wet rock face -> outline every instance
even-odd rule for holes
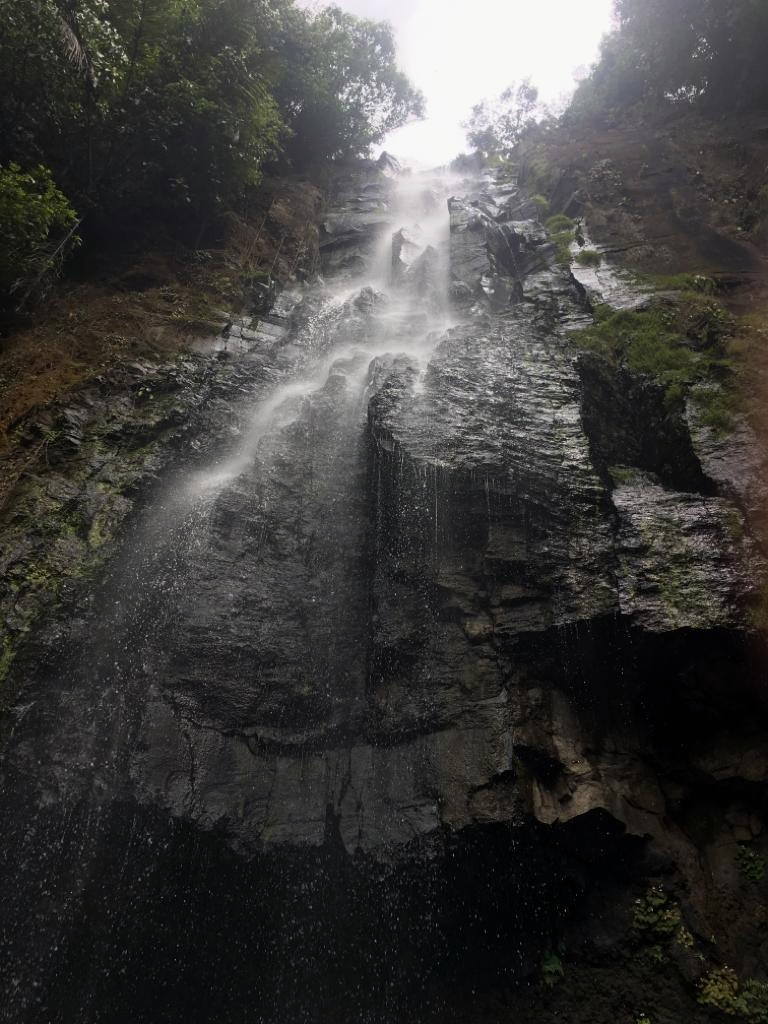
[[[393,181],[369,167],[339,178],[320,233],[324,281],[279,303],[263,321],[235,330],[229,361],[194,359],[182,378],[166,373],[165,419],[90,397],[64,411],[41,500],[77,511],[74,530],[103,532],[105,579],[80,583],[20,650],[9,678],[18,691],[2,760],[3,891],[10,893],[5,960],[18,974],[10,1020],[33,1021],[56,1004],[77,1020],[127,1019],[138,998],[109,968],[118,948],[128,951],[127,979],[148,972],[172,1020],[211,1020],[210,999],[228,1007],[219,1019],[240,1021],[238,1000],[251,1000],[263,1021],[433,1019],[406,999],[408,988],[482,977],[530,974],[558,941],[571,912],[587,914],[610,880],[627,904],[632,881],[654,871],[675,877],[698,935],[733,935],[721,890],[734,866],[727,853],[746,822],[754,839],[764,810],[759,788],[768,775],[759,695],[752,692],[747,608],[761,549],[753,515],[760,505],[759,458],[744,431],[732,447],[705,434],[694,411],[669,415],[655,387],[576,354],[568,331],[589,319],[589,304],[515,187],[485,180],[412,189],[401,210]],[[181,941],[175,914],[187,905],[198,928],[219,936],[235,920],[234,995],[208,979],[207,995],[181,998],[174,958],[187,965],[191,992],[204,992],[196,975],[222,956],[208,939],[200,956]],[[2,530],[19,543],[9,562],[19,578],[32,559],[12,515]],[[167,958],[149,966],[156,938],[141,940],[143,914],[169,939]],[[391,922],[383,949],[393,971],[374,972],[376,915]],[[317,913],[327,914],[332,967],[319,964]],[[83,928],[106,945],[83,978]],[[622,936],[580,932],[584,948],[618,948]],[[429,230],[441,188],[450,237]],[[32,905],[39,919],[37,938],[17,927]],[[109,546],[123,520],[131,524],[121,553]],[[703,805],[714,811],[700,835],[692,823]],[[350,982],[345,965],[367,977],[367,994]],[[304,977],[308,992],[296,995],[289,977]],[[326,986],[357,995],[345,1006]],[[243,949],[259,963],[256,987]],[[200,882],[183,881],[192,857]],[[44,991],[30,986],[33,975],[51,979]],[[219,894],[203,907],[195,889]]]

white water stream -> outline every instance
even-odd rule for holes
[[[407,355],[424,370],[435,345],[452,323],[448,300],[448,256],[449,222],[446,203],[451,179],[405,175],[397,180],[388,214],[388,225],[380,234],[362,272],[353,277],[322,285],[323,304],[304,326],[296,340],[307,353],[317,352],[297,378],[280,383],[245,416],[237,446],[205,469],[192,474],[185,486],[182,504],[212,497],[247,470],[276,434],[296,419],[305,403],[324,387],[336,368],[353,361],[356,369],[348,384],[358,393],[362,406],[372,360],[388,355]],[[395,259],[399,235],[404,237],[402,263]],[[354,320],[361,320],[361,330],[355,331]],[[369,307],[361,318],[360,307]],[[350,324],[355,337],[350,341]]]

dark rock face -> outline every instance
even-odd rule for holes
[[[59,565],[48,553],[68,535],[79,552],[106,545],[104,580],[69,584],[42,626],[8,593],[7,616],[33,632],[8,673],[15,692],[2,763],[3,968],[8,1021],[369,1021],[471,1019],[467,991],[488,1020],[506,1019],[482,995],[532,974],[564,937],[588,958],[627,953],[631,900],[649,878],[665,877],[696,944],[716,940],[751,975],[767,969],[758,922],[733,923],[735,844],[761,836],[767,762],[761,696],[754,691],[747,611],[762,553],[759,534],[760,460],[746,432],[729,445],[706,434],[694,411],[671,418],[648,381],[620,378],[573,350],[568,331],[589,319],[589,304],[514,186],[466,182],[451,199],[439,181],[411,193],[401,209],[394,182],[370,168],[340,179],[320,237],[326,280],[281,302],[261,324],[235,330],[230,361],[193,358],[183,370],[146,371],[140,387],[166,388],[161,414],[91,393],[63,412],[49,475],[27,501],[75,513],[76,530],[38,536],[49,574]],[[677,974],[670,972],[653,1020],[705,1019]],[[40,554],[26,549],[29,520],[12,514],[2,526],[17,581]],[[441,188],[450,213],[450,241],[425,228]],[[617,1008],[604,999],[598,1016],[572,1020],[614,1020]],[[124,521],[122,552],[109,546]]]

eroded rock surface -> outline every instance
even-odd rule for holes
[[[575,915],[615,884],[626,895],[647,876],[671,876],[690,927],[765,971],[756,921],[736,933],[728,909],[736,843],[762,836],[765,733],[750,646],[750,610],[761,565],[760,460],[752,437],[716,440],[689,414],[667,415],[653,383],[613,373],[573,348],[569,331],[591,317],[586,291],[556,257],[529,201],[510,183],[429,181],[399,206],[394,180],[369,167],[340,178],[320,234],[325,279],[286,299],[260,324],[236,330],[228,361],[201,355],[178,368],[139,372],[129,400],[108,408],[104,392],[87,392],[59,416],[49,472],[25,491],[2,525],[12,583],[5,600],[17,657],[9,671],[10,710],[2,766],[6,964],[13,975],[7,1020],[42,1020],[55,1004],[73,1021],[124,1020],[138,998],[108,971],[118,941],[129,951],[125,978],[136,977],[153,945],[139,941],[138,917],[158,898],[172,961],[199,962],[181,943],[173,917],[193,897],[178,879],[198,843],[200,885],[223,894],[221,906],[192,912],[197,926],[217,932],[233,914],[237,941],[262,964],[252,977],[236,955],[232,990],[272,1024],[309,1020],[393,1021],[406,1005],[413,1020],[428,1020],[446,1001],[414,1009],[412,983],[454,963],[444,948],[483,950],[489,964],[505,952],[514,976],[528,975]],[[379,914],[391,901],[418,948],[407,971],[398,958],[410,940],[392,923],[394,973],[372,976],[363,995],[344,975],[344,963],[372,965],[370,922],[358,905],[339,911],[346,886]],[[331,933],[346,914],[365,937],[352,953],[334,931],[332,983],[350,999],[319,998],[322,957],[309,941],[318,912],[329,915]],[[215,1018],[200,1000],[184,1001],[159,965],[169,1020],[248,1020],[237,999]],[[54,602],[24,582],[38,563],[72,578]],[[82,978],[83,928],[107,943]],[[80,579],[94,548],[103,548],[101,583]],[[450,238],[425,228],[444,203]],[[30,518],[48,508],[53,525],[30,532]],[[146,388],[168,395],[136,412]],[[691,824],[703,805],[712,819],[705,829]],[[306,994],[291,992],[290,976],[305,978]],[[38,924],[33,937],[20,925],[32,912]],[[263,926],[242,922],[262,910]]]

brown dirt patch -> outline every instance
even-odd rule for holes
[[[0,342],[0,455],[8,454],[14,443],[14,428],[35,410],[40,409],[121,361],[136,358],[165,359],[186,348],[196,336],[214,334],[219,328],[215,311],[247,312],[255,284],[272,278],[280,284],[297,275],[313,273],[317,250],[317,223],[321,202],[320,192],[308,182],[267,182],[249,217],[225,216],[220,246],[198,251],[176,247],[150,250],[132,261],[115,254],[111,273],[102,274],[100,280],[76,284],[63,282],[54,298],[38,310],[33,323],[18,328]]]

